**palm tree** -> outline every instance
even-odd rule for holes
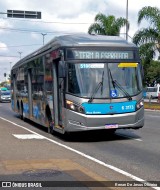
[[[120,33],[120,29],[125,26],[128,22],[126,19],[121,17],[116,19],[115,16],[111,15],[107,16],[101,13],[98,13],[95,17],[95,23],[94,23],[89,27],[88,32],[90,35],[93,32],[97,34],[104,35],[118,36]],[[129,28],[129,23],[128,26]]]
[[[148,43],[146,44],[144,44],[139,47],[139,52],[142,62],[143,66],[144,76],[145,85],[151,84],[150,77],[151,79],[150,75],[150,71],[149,71],[151,67],[152,63],[152,60],[155,55],[155,52],[153,51],[152,44]]]
[[[138,24],[140,24],[142,20],[146,20],[149,21],[150,26],[148,28],[144,28],[138,31],[137,32],[134,36],[133,38],[133,42],[138,45],[145,45],[151,49],[151,51],[156,51],[157,49],[160,54],[160,9],[156,8],[157,7],[153,7],[147,6],[149,7],[144,7],[139,11],[138,16]]]

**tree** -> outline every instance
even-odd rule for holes
[[[150,63],[150,64],[145,75],[146,81],[153,86],[155,81],[159,83],[160,83],[160,65],[159,61],[154,61],[153,59]]]
[[[152,60],[155,54],[155,53],[152,48],[152,45],[149,43],[145,44],[144,44],[139,47],[139,51],[140,57],[141,58],[144,70],[144,82],[150,83],[150,79],[149,81],[150,77],[148,75],[148,70],[150,66]]]
[[[153,7],[147,6],[149,7],[144,7],[139,11],[138,16],[138,24],[140,24],[142,20],[146,19],[149,23],[150,24],[148,28],[144,28],[138,31],[137,32],[134,36],[133,38],[133,42],[137,45],[143,45],[149,47],[151,51],[157,52],[156,51],[157,49],[160,54],[160,9],[156,8],[157,7]]]
[[[128,23],[128,28],[129,26],[129,25],[128,21],[126,19],[121,17],[116,19],[115,16],[111,15],[107,16],[101,13],[98,13],[95,17],[95,23],[94,23],[89,27],[88,32],[89,34],[93,34],[91,33],[93,32],[97,34],[103,35],[118,36],[120,33],[120,29],[126,25]]]

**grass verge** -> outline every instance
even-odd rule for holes
[[[147,102],[144,102],[144,108],[147,109],[156,110],[160,110],[160,103],[154,102],[149,102],[151,103]]]

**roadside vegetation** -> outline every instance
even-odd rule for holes
[[[144,20],[148,22],[148,27],[142,29],[136,32],[136,33],[133,38],[133,42],[140,47],[140,54],[144,68],[144,77],[145,85],[151,85],[153,86],[155,82],[160,84],[160,10],[156,7],[152,7],[148,6],[141,9],[138,14],[138,24],[140,25],[143,20],[144,22]],[[153,57],[154,58],[157,53],[158,59],[158,61],[153,61]]]
[[[144,70],[144,86],[149,86],[149,85],[153,86],[156,83],[160,83],[160,29],[160,10],[156,7],[146,6],[141,9],[138,13],[137,24],[140,25],[143,21],[147,21],[148,22],[148,26],[136,32],[133,38],[133,43],[134,43],[139,47],[139,51],[143,66]],[[129,23],[125,18],[119,17],[121,18],[116,18],[115,16],[111,15],[106,15],[99,13],[95,16],[95,20],[94,23],[89,26],[88,32],[89,34],[93,33],[101,35],[112,35],[110,36],[116,35],[120,35],[120,29],[125,26],[127,25],[127,26],[129,30]],[[154,60],[155,57],[159,57],[157,61]]]
[[[149,102],[145,102],[144,104],[144,107],[145,109],[158,110],[160,111],[160,103],[156,102],[151,102],[153,101]]]
[[[99,13],[95,16],[95,23],[91,24],[88,30],[88,33],[91,34],[93,33],[101,35],[115,36],[119,36],[120,35],[120,31],[122,27],[124,27],[127,23],[129,27],[129,25],[128,21],[124,18],[123,17],[117,18],[116,19],[114,15],[112,15],[106,16],[106,15]]]

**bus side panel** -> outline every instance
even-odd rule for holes
[[[29,74],[28,79],[29,101],[30,113],[30,119],[31,119],[40,124],[45,126],[45,100],[44,81],[45,74],[44,70],[43,57],[40,57],[29,63],[28,64],[28,65],[30,69],[28,69]],[[30,77],[30,81],[29,79]]]

